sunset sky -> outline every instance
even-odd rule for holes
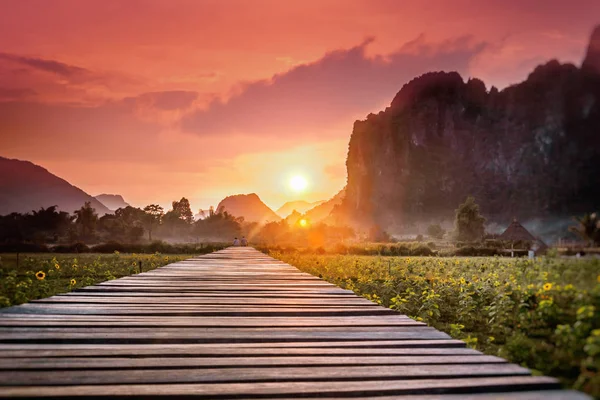
[[[464,78],[477,77],[500,88],[523,80],[535,65],[553,58],[580,65],[593,26],[600,23],[600,0],[487,0],[120,0],[0,0],[0,156],[33,161],[91,194],[117,193],[136,206],[157,203],[168,206],[172,200],[188,196],[195,211],[215,204],[229,194],[256,192],[273,209],[290,200],[326,200],[346,185],[345,158],[353,121],[384,109],[403,84],[414,77],[432,70],[458,70]],[[306,194],[295,194],[287,183],[297,174],[309,182]]]

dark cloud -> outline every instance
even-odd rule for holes
[[[26,99],[32,97],[36,95],[35,91],[29,88],[10,88],[0,87],[0,101],[17,101]]]
[[[244,84],[238,94],[225,101],[215,100],[207,108],[194,112],[183,119],[182,125],[185,130],[202,135],[215,135],[240,132],[256,135],[322,135],[327,128],[343,123],[351,127],[351,118],[364,115],[372,111],[378,111],[381,106],[388,103],[405,82],[426,72],[438,70],[455,70],[465,73],[471,60],[485,48],[485,44],[476,42],[470,37],[463,37],[436,44],[427,43],[422,36],[387,56],[367,57],[366,48],[373,39],[369,39],[354,48],[333,51],[313,63],[298,66],[285,73],[276,75],[270,79]]]
[[[57,61],[31,57],[27,57],[13,54],[4,53],[0,53],[0,60],[10,61],[18,64],[47,72],[53,73],[61,76],[67,78],[89,74],[90,71],[80,67],[70,65]]]

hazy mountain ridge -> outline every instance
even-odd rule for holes
[[[109,194],[101,194],[94,197],[109,209],[112,211],[114,211],[120,208],[124,208],[131,205],[124,201],[124,199],[121,195]]]
[[[336,222],[334,221],[329,221],[330,216],[335,207],[341,205],[343,199],[345,195],[345,189],[343,189],[330,199],[321,203],[313,208],[309,210],[304,214],[305,218],[314,223],[317,222]]]
[[[42,167],[30,162],[0,157],[0,215],[6,215],[14,212],[25,213],[45,207],[57,205],[59,210],[72,213],[89,201],[100,215],[110,212],[106,206],[92,196],[61,178],[51,173]]]
[[[229,196],[220,201],[217,207],[217,211],[225,211],[237,217],[244,217],[245,221],[250,222],[256,222],[263,223],[267,222],[278,221],[282,219],[259,198],[254,192],[250,194],[241,194]]]
[[[287,202],[279,208],[276,212],[280,217],[285,218],[291,214],[294,210],[302,214],[312,209],[317,206],[326,202],[325,200],[313,202],[309,202],[302,200],[297,201],[293,201]]]
[[[340,212],[347,220],[366,225],[375,223],[385,227],[402,227],[427,218],[450,217],[457,205],[469,195],[474,195],[489,220],[505,223],[515,216],[523,220],[537,217],[566,216],[593,211],[600,208],[600,188],[595,177],[600,175],[600,27],[594,33],[582,68],[553,61],[537,67],[523,82],[499,91],[493,87],[488,91],[482,81],[474,78],[465,83],[457,72],[434,72],[423,75],[404,85],[386,110],[355,122],[346,162],[348,175],[347,193]]]

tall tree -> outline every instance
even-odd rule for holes
[[[66,212],[62,211],[57,211],[57,206],[52,206],[47,208],[40,208],[40,210],[35,210],[30,214],[24,215],[23,217],[28,229],[34,232],[34,236],[41,235],[43,241],[52,240],[56,241],[58,237],[68,232],[74,218]]]
[[[98,216],[95,209],[91,206],[91,202],[86,202],[80,209],[75,211],[76,219],[76,224],[80,227],[81,231],[81,235],[83,239],[90,239],[95,229],[98,220]]]
[[[143,209],[146,214],[145,221],[149,236],[149,241],[152,241],[152,234],[154,227],[160,225],[162,218],[164,215],[164,208],[156,204],[152,204],[147,206]]]
[[[578,225],[576,226],[570,227],[570,232],[571,231],[577,234],[583,239],[587,241],[589,245],[600,245],[600,219],[596,212],[591,214],[587,214],[582,217],[578,217],[574,218]]]
[[[427,230],[427,234],[431,237],[435,239],[442,239],[446,232],[440,225],[441,224],[432,224],[428,226]]]
[[[457,239],[461,241],[476,241],[481,240],[484,235],[485,231],[484,225],[486,220],[483,216],[480,215],[479,209],[479,205],[475,203],[475,199],[471,196],[469,196],[464,203],[460,204],[458,208],[455,212],[455,225],[457,233]]]
[[[226,212],[214,213],[213,209],[208,217],[199,220],[194,223],[194,234],[197,239],[204,238],[215,240],[221,240],[230,241],[235,237],[241,235],[241,224],[244,222],[242,217],[237,218]]]
[[[106,214],[99,219],[98,224],[98,230],[103,231],[108,234],[108,239],[113,240],[117,240],[127,242],[137,242],[144,234],[144,226],[146,214],[142,209],[129,206],[126,207],[117,209],[114,214]]]
[[[172,205],[174,213],[181,219],[190,224],[194,223],[193,213],[191,209],[190,204],[188,198],[182,197],[180,201],[172,201]]]

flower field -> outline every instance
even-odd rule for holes
[[[24,303],[30,300],[43,298],[100,282],[138,273],[141,261],[143,272],[171,263],[190,258],[190,255],[132,254],[121,254],[117,252],[112,254],[20,254],[17,267],[17,254],[0,254],[0,308]]]
[[[424,322],[451,335],[488,354],[498,355],[540,373],[560,378],[567,385],[600,398],[600,259],[539,258],[534,260],[520,258],[478,257],[467,258],[397,257],[303,254],[296,252],[281,253],[271,250],[270,255],[385,306]]]

